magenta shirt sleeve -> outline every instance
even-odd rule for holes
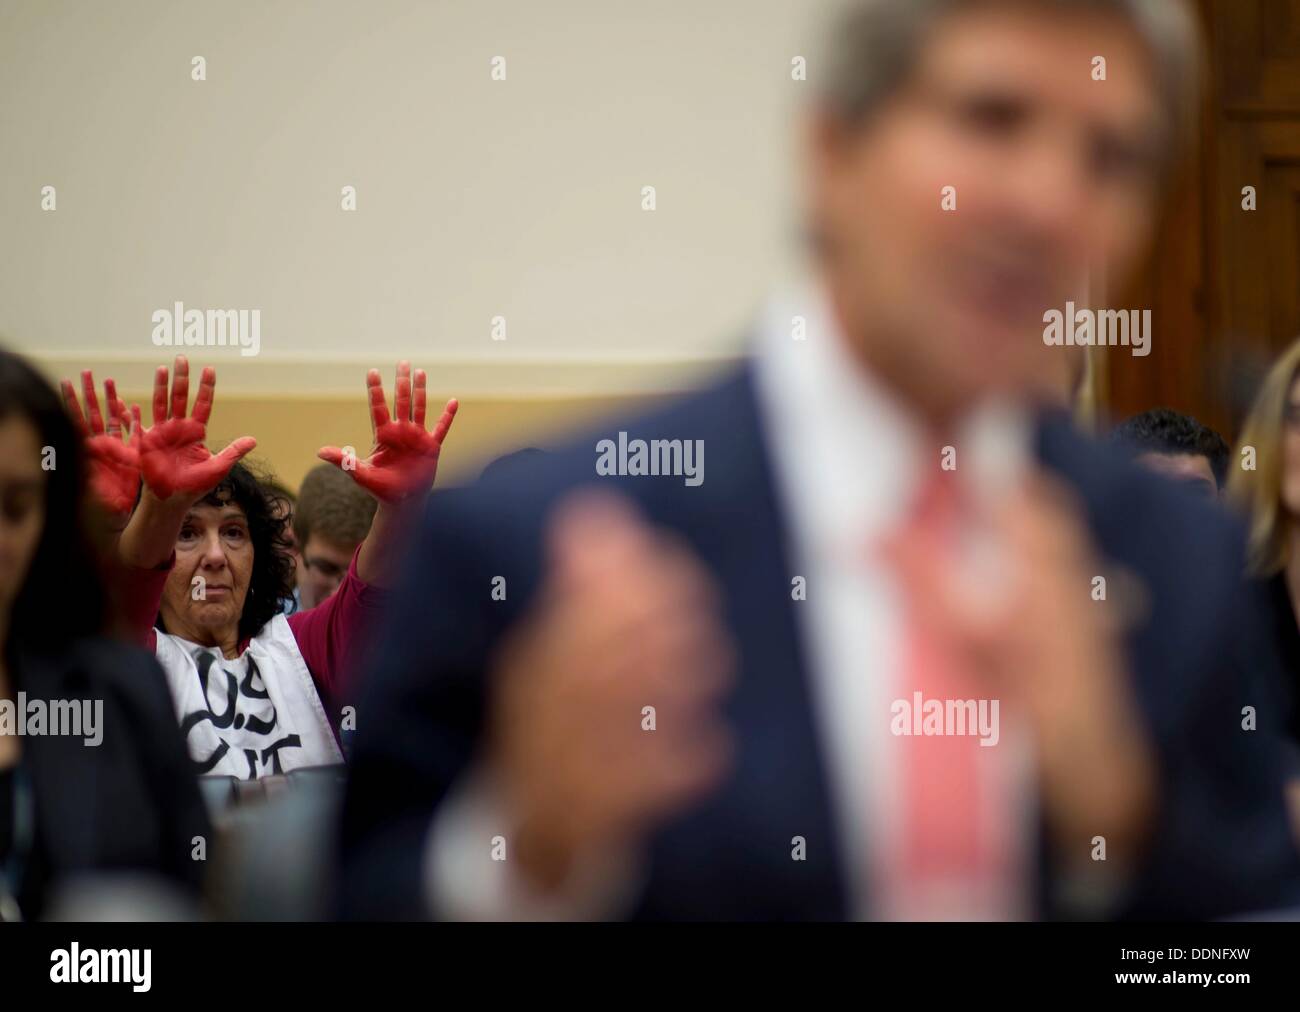
[[[376,626],[386,604],[392,600],[392,592],[364,583],[357,574],[357,553],[354,554],[346,575],[336,592],[316,607],[286,616],[300,651],[324,701],[334,710],[344,704],[356,682],[355,674],[348,662],[367,632]],[[338,720],[338,712],[333,712],[330,719]]]
[[[156,632],[154,625],[164,588],[175,560],[174,553],[164,567],[147,569],[124,565],[117,567],[114,575],[123,592],[125,618],[133,639],[151,651],[156,648]]]

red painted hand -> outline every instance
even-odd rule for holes
[[[412,496],[428,494],[435,477],[441,446],[458,408],[458,401],[450,399],[431,433],[425,430],[427,376],[423,370],[415,371],[413,409],[410,363],[403,361],[398,364],[394,417],[390,419],[379,372],[373,369],[368,372],[367,383],[375,445],[367,458],[359,459],[337,447],[324,447],[318,453],[319,457],[350,474],[359,485],[382,502],[395,502]]]
[[[256,446],[256,440],[251,437],[239,437],[217,455],[212,454],[203,444],[212,407],[215,382],[215,369],[204,367],[192,415],[187,417],[188,387],[188,364],[185,357],[178,355],[175,360],[169,407],[167,366],[159,366],[156,372],[153,395],[153,425],[144,432],[140,452],[141,468],[146,486],[161,500],[180,494],[198,495],[214,487],[224,478],[236,462]]]
[[[108,415],[107,427],[101,414],[91,370],[82,371],[83,392],[87,413],[83,414],[72,383],[66,379],[61,382],[62,392],[74,426],[82,439],[87,458],[88,480],[92,496],[108,513],[129,514],[135,505],[140,483],[140,455],[141,435],[140,408],[134,404],[128,413],[127,406],[117,395],[113,378],[105,379],[105,396]]]

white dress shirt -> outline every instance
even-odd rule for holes
[[[903,694],[904,615],[900,591],[890,572],[871,558],[870,544],[902,525],[926,467],[939,467],[943,451],[900,403],[855,360],[821,293],[811,289],[774,300],[763,313],[753,349],[759,409],[793,557],[794,573],[806,578],[807,598],[793,603],[808,659],[815,719],[823,747],[851,895],[850,910],[856,918],[894,918],[878,901],[899,855],[896,834],[904,813],[890,731],[891,704]],[[513,875],[511,862],[488,860],[490,837],[510,833],[491,787],[473,773],[441,809],[428,836],[425,891],[433,913],[457,919],[540,919],[617,917],[634,901],[639,881],[633,856],[590,855],[569,887],[540,898]],[[1009,487],[1028,457],[1029,428],[1023,415],[1000,405],[974,413],[957,441],[955,477],[975,502],[989,507]],[[1030,759],[1024,735],[1007,725],[1004,712],[997,751],[1024,785],[1015,836],[1027,872],[1034,814],[1028,782]],[[956,896],[933,916],[950,918],[1028,915],[1021,898]],[[970,529],[971,563],[985,565],[988,580],[996,579],[987,542]]]
[[[774,302],[765,313],[755,360],[759,403],[796,566],[807,581],[807,600],[793,605],[808,655],[813,700],[847,867],[853,913],[860,918],[930,917],[952,919],[1026,916],[1022,897],[954,895],[927,911],[898,912],[881,906],[888,879],[899,863],[899,834],[903,825],[902,775],[890,728],[892,703],[905,696],[905,604],[893,573],[872,556],[872,545],[903,527],[927,469],[940,468],[950,447],[954,478],[979,510],[991,510],[1028,461],[1029,425],[1021,412],[993,403],[972,414],[950,444],[935,439],[854,357],[824,295],[812,289]],[[999,754],[1021,786],[1014,843],[1021,865],[1027,860],[1033,813],[1025,786],[1029,765],[1023,733],[1007,725],[1008,714],[1001,708]],[[984,567],[981,577],[991,584],[997,579],[995,551],[971,516],[961,517],[967,565]],[[1008,813],[986,812],[987,817],[1005,820]]]

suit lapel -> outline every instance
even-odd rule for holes
[[[805,652],[795,622],[787,532],[780,514],[751,371],[747,368],[693,404],[696,409],[674,419],[688,435],[700,434],[708,451],[706,479],[699,488],[686,490],[655,519],[680,528],[716,575],[727,599],[726,617],[740,652],[738,680],[724,710],[738,741],[733,776],[707,806],[666,833],[661,846],[674,850],[673,868],[695,868],[700,882],[675,882],[667,892],[678,900],[694,888],[702,904],[700,917],[731,919],[841,918],[846,907],[837,831],[830,805],[825,763],[815,722]],[[736,877],[734,883],[717,883],[718,874]],[[718,897],[728,897],[729,910],[718,909]]]

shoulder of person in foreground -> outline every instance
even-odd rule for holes
[[[52,697],[60,693],[101,700],[142,729],[151,729],[160,724],[175,731],[176,721],[166,680],[151,651],[139,645],[104,636],[77,638],[71,642],[36,648],[18,648],[23,662],[25,689]]]
[[[97,637],[77,642],[67,654],[68,671],[87,677],[98,689],[111,696],[132,716],[150,722],[164,715],[170,717],[170,724],[175,725],[176,721],[166,680],[152,652],[140,646],[105,637]]]
[[[1089,597],[1094,605],[1116,609],[1120,627],[1140,641],[1173,654],[1169,659],[1203,668],[1205,640],[1221,635],[1225,623],[1238,619],[1246,596],[1245,524],[1226,504],[1199,496],[1177,483],[1137,465],[1112,446],[1089,438],[1056,418],[1039,429],[1039,451],[1043,464],[1071,487],[1084,515],[1100,571],[1095,574]]]
[[[1283,784],[1295,765],[1283,734],[1289,702],[1276,645],[1266,631],[1262,601],[1245,577],[1245,528],[1242,520],[1221,504],[1200,497],[1063,425],[1048,425],[1040,432],[1041,459],[1073,487],[1085,513],[1099,568],[1090,588],[1081,588],[1080,607],[1112,607],[1122,633],[1135,697],[1156,749],[1161,776],[1160,799],[1148,855],[1127,909],[1132,916],[1203,917],[1300,903],[1300,864],[1287,821]]]
[[[451,591],[467,611],[474,602],[493,618],[493,624],[508,624],[526,608],[541,576],[545,526],[556,504],[579,489],[605,490],[626,498],[648,522],[672,529],[706,559],[720,550],[720,542],[740,536],[761,503],[772,509],[774,498],[748,369],[732,371],[711,386],[638,415],[618,417],[594,426],[553,448],[513,461],[473,485],[437,491],[430,497],[420,535],[404,574],[397,612],[406,616],[389,625],[411,635],[410,623],[420,617],[437,622],[428,595],[431,590]]]
[[[48,749],[49,773],[59,780],[64,774],[77,779],[92,771],[100,786],[94,800],[115,805],[131,798],[146,806],[159,831],[154,850],[137,842],[120,851],[131,832],[116,836],[111,823],[94,818],[93,825],[110,834],[106,846],[128,862],[139,861],[151,869],[197,889],[203,878],[203,863],[191,859],[191,849],[197,836],[211,843],[210,826],[164,676],[151,651],[106,637],[81,638],[56,650],[23,654],[24,689],[47,700],[81,699],[103,704],[94,717],[97,748],[75,749],[76,761],[66,749]],[[114,812],[127,820],[142,814],[144,810]]]
[[[484,722],[484,679],[501,636],[528,608],[542,579],[545,522],[556,503],[580,487],[602,488],[626,496],[649,521],[670,527],[706,559],[722,551],[757,514],[756,500],[772,500],[760,484],[768,480],[748,371],[738,371],[710,387],[644,414],[608,421],[548,452],[526,458],[471,486],[435,492],[430,498],[419,543],[413,552],[386,630],[366,665],[369,674],[357,707],[357,737],[344,817],[344,859],[348,871],[346,912],[363,917],[421,916],[420,863],[431,813],[471,762]],[[640,474],[625,466],[636,441],[664,441],[653,450],[681,463],[681,474]]]

